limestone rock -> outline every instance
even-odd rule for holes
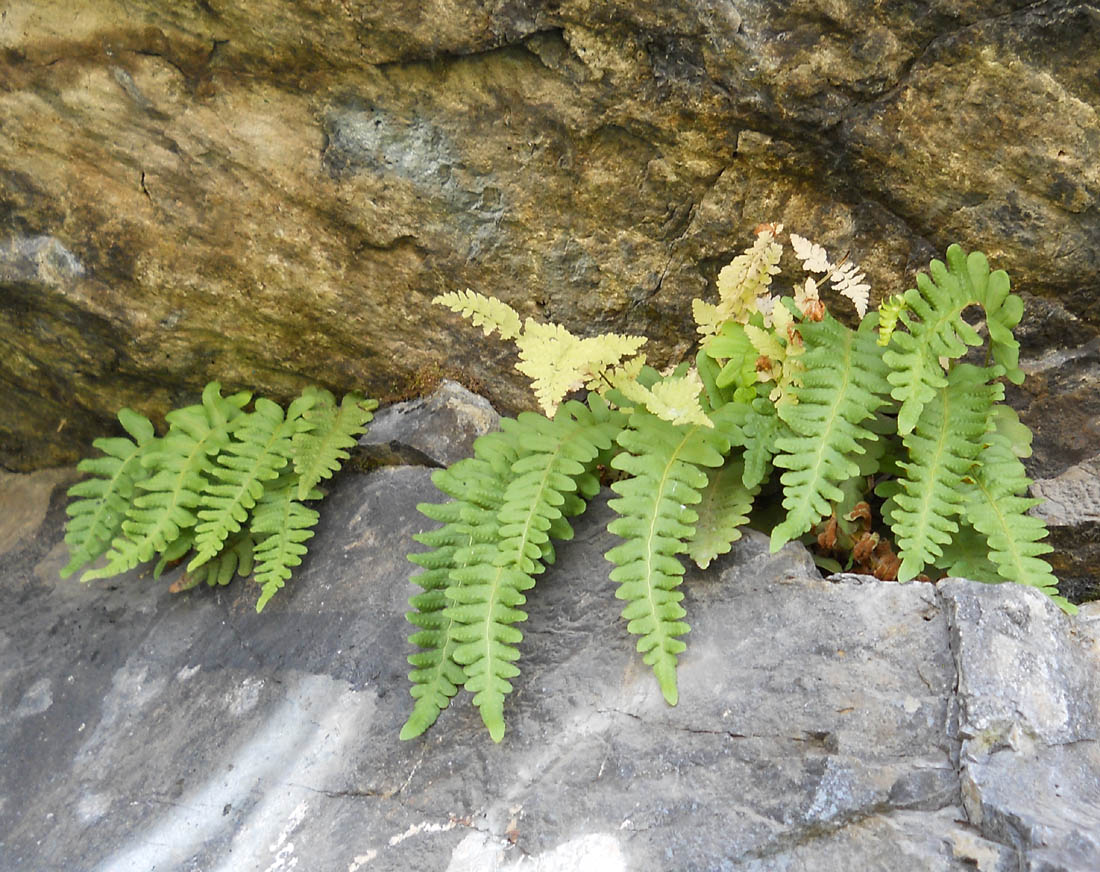
[[[615,2],[518,0],[510,3],[244,0],[177,3],[133,0],[8,0],[0,27],[0,465],[27,470],[82,457],[124,404],[154,417],[195,397],[209,379],[285,400],[307,383],[379,396],[403,395],[423,368],[442,365],[491,385],[493,401],[512,410],[531,403],[507,351],[428,303],[433,294],[468,287],[498,295],[526,314],[561,321],[577,332],[616,329],[651,335],[651,361],[661,365],[690,351],[690,298],[712,292],[715,275],[763,220],[778,220],[866,266],[876,297],[907,288],[913,271],[954,241],[987,251],[1024,291],[1062,305],[1084,344],[1097,336],[1100,279],[1095,60],[1100,28],[1091,3],[962,0],[885,4],[868,0]],[[1077,418],[1061,429],[1033,417],[1049,431],[1035,463],[1069,466]],[[1059,341],[1046,337],[1033,350],[1038,357]]]
[[[1044,520],[1051,532],[1048,540],[1055,550],[1047,557],[1060,578],[1059,590],[1075,601],[1100,599],[1100,453],[1079,464],[1075,464],[1054,478],[1037,480],[1032,487],[1033,494],[1045,501],[1031,510]]]
[[[477,437],[499,428],[500,416],[486,400],[454,382],[446,379],[430,396],[391,405],[377,411],[367,433],[360,438],[354,457],[355,462],[363,469],[379,465],[424,465],[447,466],[473,454],[473,444]]]
[[[1100,605],[1069,620],[1030,588],[959,581],[901,585],[852,576],[822,580],[801,545],[770,554],[766,537],[751,531],[706,573],[690,570],[684,583],[691,631],[680,669],[680,705],[668,708],[622,623],[603,553],[612,545],[607,501],[598,498],[530,595],[520,675],[506,704],[507,734],[494,746],[464,693],[421,739],[400,743],[397,734],[411,707],[405,675],[410,535],[427,525],[414,504],[439,499],[424,468],[390,467],[336,478],[306,563],[260,616],[253,611],[256,592],[243,583],[174,596],[139,572],[86,586],[56,578],[63,563],[61,490],[35,528],[0,556],[0,821],[0,866],[6,869],[413,869],[692,870],[1011,870],[1026,868],[1087,872],[1100,866],[1097,742]]]

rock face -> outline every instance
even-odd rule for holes
[[[680,705],[668,708],[621,621],[603,555],[616,540],[605,529],[612,512],[598,497],[530,596],[519,679],[504,708],[509,730],[494,746],[464,693],[422,738],[404,743],[396,737],[411,707],[406,676],[411,535],[429,524],[414,505],[438,499],[425,467],[401,466],[337,478],[306,561],[286,588],[256,616],[256,592],[243,583],[176,596],[138,571],[108,582],[61,582],[64,471],[0,477],[0,867],[5,869],[384,870],[653,870],[946,870],[1090,872],[1100,867],[1100,604],[1087,605],[1071,620],[1034,589],[964,581],[900,585],[852,575],[822,579],[800,544],[769,555],[767,538],[751,530],[705,574],[691,569],[684,584],[691,631],[679,673]],[[415,406],[389,440],[407,446],[423,438]]]
[[[1100,48],[1100,23],[1093,3],[960,0],[883,4],[869,0],[614,2],[523,0],[508,3],[248,0],[168,4],[146,0],[9,0],[0,17],[0,465],[24,470],[79,458],[123,404],[154,416],[193,398],[211,378],[285,400],[307,382],[383,396],[404,392],[435,367],[477,379],[508,409],[530,404],[506,351],[427,303],[437,292],[472,287],[581,332],[612,327],[653,336],[650,359],[661,363],[680,357],[693,341],[688,307],[762,220],[779,220],[866,266],[877,297],[905,289],[914,270],[954,241],[987,251],[1032,300],[1038,319],[1026,350],[1031,359],[1084,346],[1097,337],[1100,233],[1096,56]],[[1055,476],[1073,463],[1076,443],[1099,433],[1094,403],[1060,427],[1033,415],[1048,431],[1036,463]],[[1098,393],[1092,371],[1061,381],[1044,403],[1072,406],[1059,390]]]

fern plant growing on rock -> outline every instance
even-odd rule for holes
[[[504,701],[515,679],[527,596],[555,556],[555,543],[572,537],[571,521],[600,489],[600,471],[616,470],[609,531],[623,540],[606,554],[628,629],[670,705],[677,702],[676,666],[687,631],[680,554],[703,568],[730,549],[754,514],[754,499],[770,489],[783,514],[770,528],[772,551],[795,539],[813,545],[820,565],[834,571],[851,569],[901,581],[959,575],[986,582],[1013,581],[1034,586],[1072,613],[1043,554],[1049,551],[1042,522],[1026,512],[1035,504],[1020,457],[1029,455],[1031,434],[1003,401],[1003,380],[1022,382],[1013,330],[1024,310],[1004,271],[991,271],[986,256],[953,245],[910,289],[869,312],[869,287],[854,263],[833,263],[824,249],[792,233],[789,238],[804,275],[782,296],[771,291],[783,251],[780,225],[762,225],[753,245],[718,274],[718,302],[694,301],[699,341],[697,357],[662,374],[646,364],[642,337],[608,334],[580,339],[560,326],[523,318],[504,303],[469,291],[441,295],[435,301],[514,342],[543,414],[523,413],[475,442],[474,455],[434,474],[433,482],[451,500],[418,508],[441,525],[414,537],[429,549],[409,556],[423,570],[412,579],[423,591],[411,599],[413,711],[400,735],[407,740],[426,731],[462,686],[469,690],[494,741],[505,734]],[[820,294],[829,285],[855,308],[860,325],[854,330],[834,318]],[[987,350],[983,364],[962,361],[970,348]],[[975,308],[985,325],[985,336],[966,318]],[[587,398],[564,400],[584,388]]]
[[[85,571],[82,580],[114,576],[160,556],[152,574],[158,578],[167,566],[187,559],[185,575],[172,589],[181,591],[202,583],[226,585],[234,576],[253,576],[262,589],[256,608],[259,613],[301,562],[320,514],[309,505],[323,498],[318,485],[337,471],[370,420],[377,403],[351,392],[338,405],[329,391],[310,386],[285,409],[262,396],[248,409],[251,394],[245,391],[223,397],[219,383],[212,382],[203,390],[201,403],[176,409],[166,414],[167,432],[158,438],[150,420],[128,408],[119,411],[118,418],[129,437],[99,438],[93,444],[103,455],[81,461],[77,468],[90,476],[72,487],[65,540],[71,557],[61,572],[63,578],[106,555],[104,565]]]

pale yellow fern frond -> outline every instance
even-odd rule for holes
[[[829,261],[827,253],[823,247],[811,241],[791,232],[790,239],[793,250],[800,261],[805,271],[815,273],[826,273],[832,269],[832,265]]]
[[[683,377],[667,378],[657,383],[650,389],[635,381],[625,381],[617,385],[622,393],[630,400],[645,407],[651,413],[674,424],[694,424],[713,428],[713,424],[699,403],[699,395],[703,388],[699,375],[693,370]]]
[[[754,244],[720,271],[717,280],[719,299],[718,305],[704,304],[693,309],[700,333],[704,335],[716,333],[722,323],[731,319],[743,323],[747,322],[753,313],[764,310],[771,299],[769,289],[773,275],[779,272],[779,263],[782,253],[782,246],[775,241],[775,235],[782,229],[782,225],[761,229]]]
[[[511,307],[497,299],[479,294],[468,289],[466,291],[452,292],[436,296],[431,302],[442,305],[463,316],[472,320],[473,324],[482,328],[486,336],[496,331],[506,340],[513,340],[520,336],[521,330],[520,316]]]
[[[595,391],[602,395],[610,389],[619,387],[623,384],[636,381],[646,361],[646,357],[643,353],[629,359],[618,365],[609,367],[599,373],[595,373],[585,386],[589,390]]]
[[[522,333],[515,341],[521,359],[516,365],[517,370],[532,379],[532,388],[540,406],[548,417],[552,417],[563,399],[567,394],[595,380],[626,357],[634,354],[646,341],[645,337],[629,336],[610,333],[583,339],[577,337],[558,324],[541,324],[529,318],[524,322]]]
[[[697,298],[693,300],[692,311],[697,327],[697,332],[704,337],[718,334],[724,320],[717,306]]]
[[[870,286],[865,281],[865,276],[854,263],[845,263],[837,266],[831,278],[834,289],[853,302],[861,320],[865,315],[868,307]]]

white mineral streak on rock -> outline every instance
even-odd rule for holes
[[[627,865],[618,840],[613,835],[598,833],[574,837],[546,853],[508,857],[518,853],[512,843],[478,830],[466,836],[453,851],[446,872],[558,872],[625,872]]]
[[[96,867],[103,872],[146,872],[150,869],[180,868],[210,839],[235,831],[217,872],[237,872],[241,859],[276,855],[268,871],[292,870],[298,863],[290,837],[306,818],[307,800],[318,795],[318,786],[336,778],[345,769],[344,748],[355,737],[357,726],[368,721],[376,703],[373,694],[351,691],[345,682],[325,676],[308,675],[287,690],[286,698],[271,710],[243,745],[227,750],[225,764],[212,768],[207,781],[172,805],[150,826],[134,832],[130,841]],[[226,807],[248,809],[243,818],[225,814]]]

